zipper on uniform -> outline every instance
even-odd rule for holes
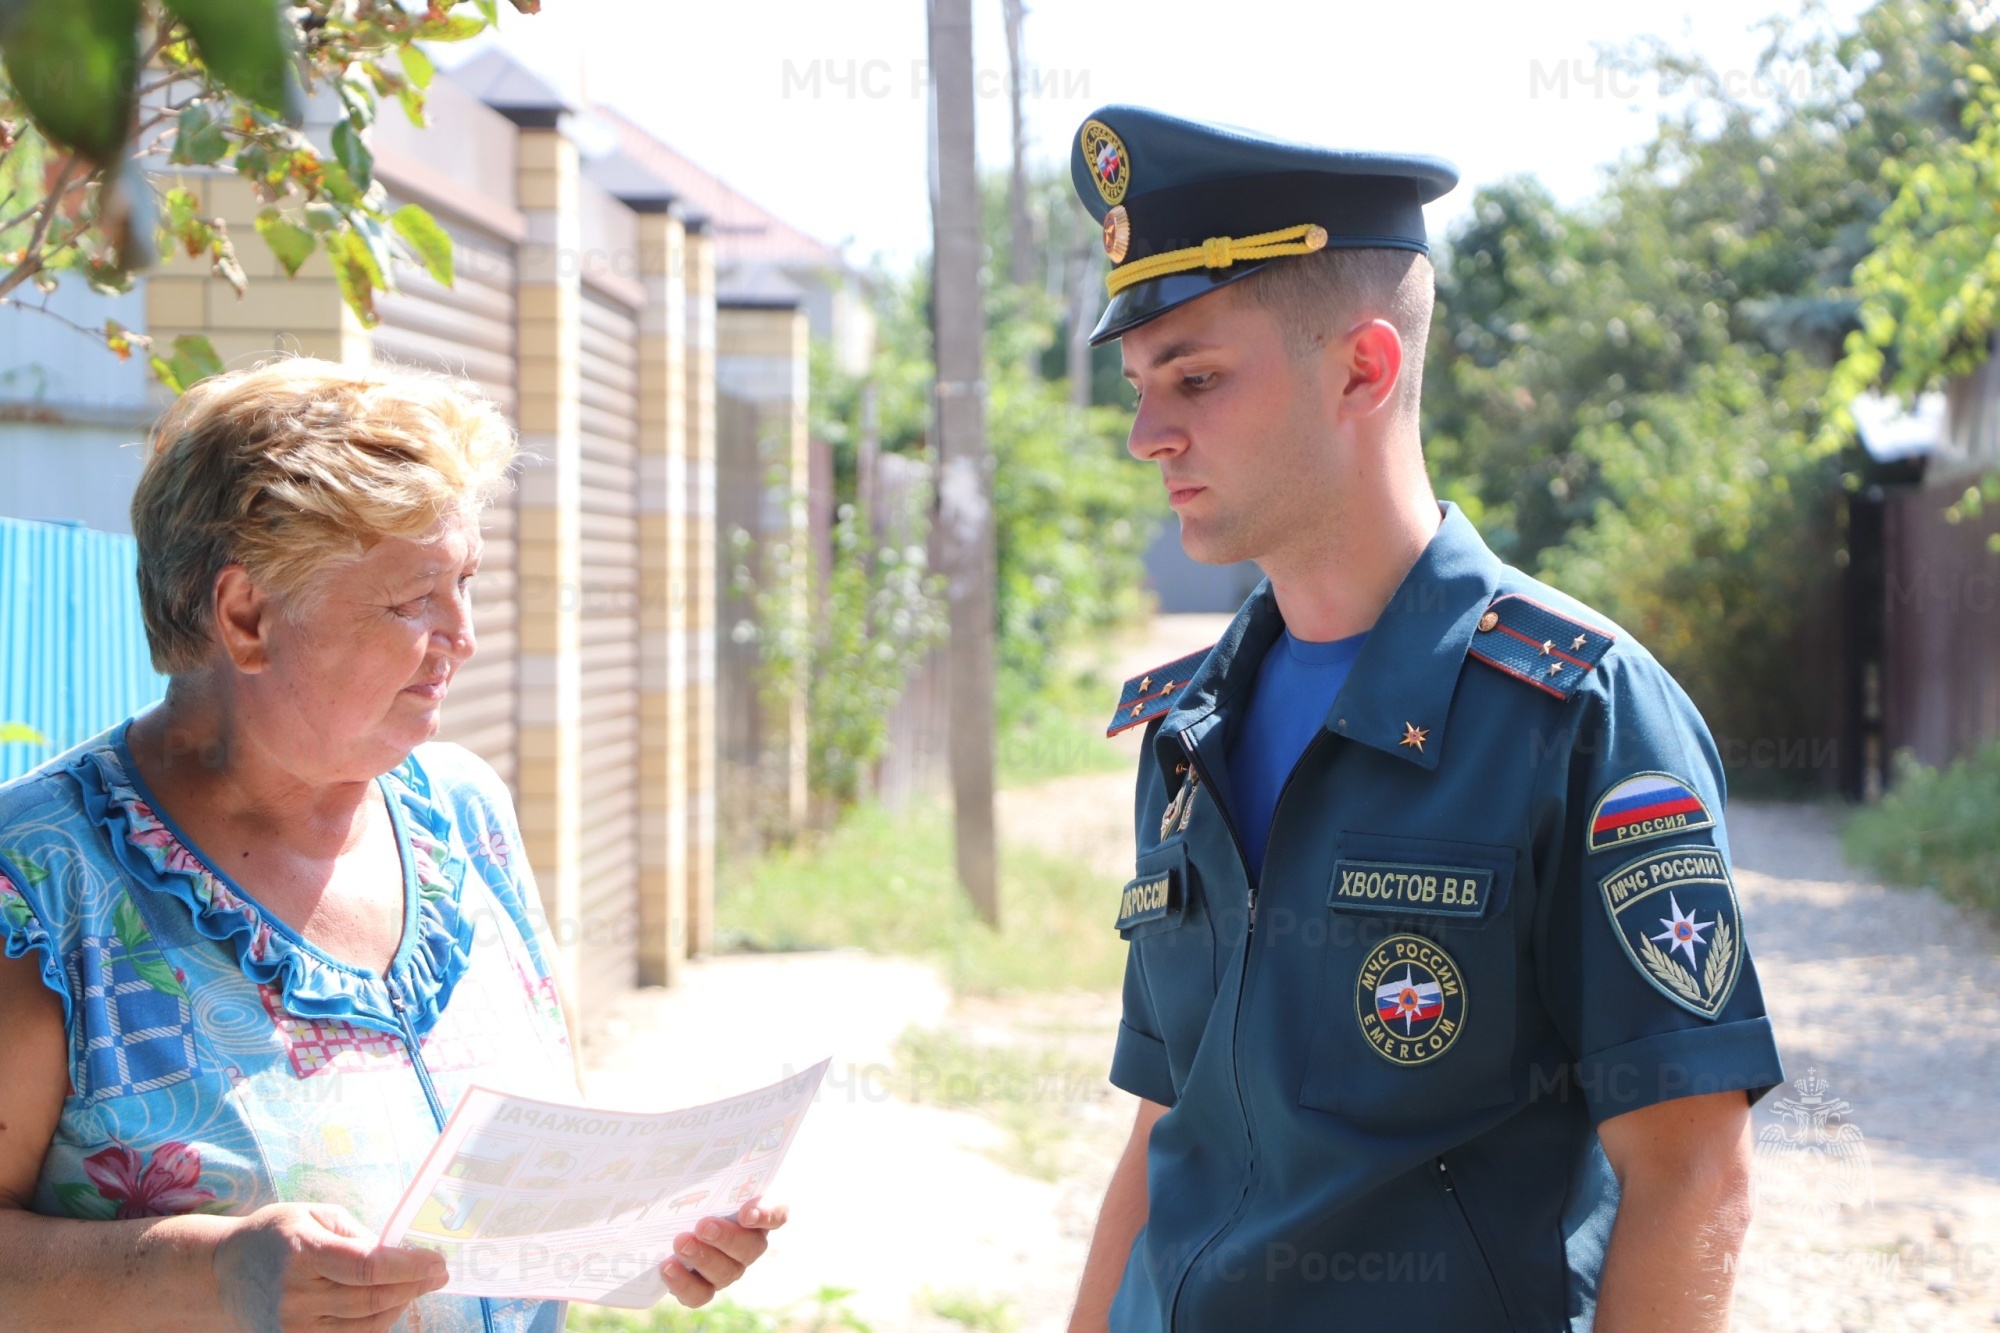
[[[392,1009],[397,1018],[412,1067],[416,1074],[438,1129],[441,1133],[446,1123],[446,1116],[432,1078],[423,1058],[421,1048],[408,1012],[408,1007],[398,983],[393,977],[386,977],[385,982]],[[479,1297],[484,1333],[495,1333],[490,1298]]]
[[[1176,1328],[1179,1302],[1189,1277],[1216,1242],[1241,1218],[1256,1170],[1256,1143],[1248,1099],[1244,1096],[1236,1053],[1244,994],[1247,989],[1257,898],[1257,882],[1249,873],[1248,863],[1237,828],[1213,781],[1202,766],[1196,745],[1185,729],[1179,736],[1188,755],[1193,777],[1211,788],[1211,799],[1223,821],[1244,872],[1247,886],[1247,914],[1243,966],[1232,1018],[1232,1080],[1244,1126],[1246,1141],[1246,1168],[1239,1197],[1225,1222],[1204,1242],[1180,1277],[1168,1313],[1168,1329]]]
[[[1255,1132],[1249,1102],[1242,1089],[1238,1040],[1243,1000],[1248,984],[1260,877],[1251,876],[1239,833],[1223,801],[1212,795],[1245,873],[1247,886],[1247,915],[1244,962],[1232,1023],[1232,1077],[1245,1130],[1248,1153],[1243,1188],[1228,1220],[1204,1243],[1177,1286],[1168,1319],[1169,1329],[1175,1326],[1180,1295],[1194,1268],[1209,1249],[1240,1219],[1256,1170]],[[1282,787],[1273,806],[1273,823],[1294,775],[1327,734],[1323,729],[1308,743]],[[1201,765],[1197,747],[1186,729],[1179,736],[1189,756],[1192,773],[1214,789],[1214,784]]]

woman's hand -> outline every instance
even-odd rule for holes
[[[768,1249],[768,1233],[783,1226],[789,1212],[782,1206],[767,1208],[755,1197],[744,1204],[734,1220],[720,1217],[703,1218],[692,1231],[675,1238],[674,1255],[661,1265],[661,1275],[672,1295],[684,1306],[699,1307],[711,1301],[719,1290],[738,1280],[749,1266]]]
[[[216,1246],[213,1264],[228,1327],[250,1333],[288,1333],[292,1330],[335,1328],[354,1333],[389,1329],[413,1300],[447,1283],[444,1259],[430,1250],[379,1246],[346,1209],[330,1204],[272,1204],[243,1217]]]

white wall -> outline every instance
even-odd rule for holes
[[[0,517],[34,520],[71,520],[102,531],[130,534],[129,505],[142,465],[139,429],[72,424],[56,425],[0,421]]]
[[[164,396],[151,383],[142,355],[121,362],[102,342],[39,310],[0,306],[0,516],[44,520],[73,520],[101,530],[129,533],[129,499],[142,466],[139,442]],[[65,275],[62,284],[46,298],[48,309],[75,324],[99,330],[108,316],[136,331],[144,331],[143,286],[117,298],[94,293],[73,275]],[[31,292],[24,303],[40,304],[44,298]]]

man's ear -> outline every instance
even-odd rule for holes
[[[212,606],[216,636],[222,650],[236,670],[248,674],[260,673],[270,658],[269,631],[271,619],[276,613],[276,604],[263,589],[259,588],[240,564],[232,563],[224,566],[217,577]]]
[[[1399,385],[1404,356],[1402,340],[1394,325],[1380,317],[1361,324],[1349,332],[1343,342],[1346,351],[1341,406],[1344,413],[1360,416],[1371,415],[1393,402]]]

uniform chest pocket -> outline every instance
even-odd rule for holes
[[[1325,897],[1328,932],[1313,1042],[1300,1094],[1300,1103],[1372,1128],[1416,1128],[1512,1100],[1520,915],[1515,909],[1516,850],[1506,846],[1352,831],[1343,833]]]
[[[1216,968],[1217,951],[1213,919],[1199,875],[1184,839],[1178,839],[1140,855],[1133,878],[1120,893],[1118,927],[1121,935],[1129,941],[1173,1068],[1184,1071],[1189,1065],[1213,1005],[1217,987]]]

